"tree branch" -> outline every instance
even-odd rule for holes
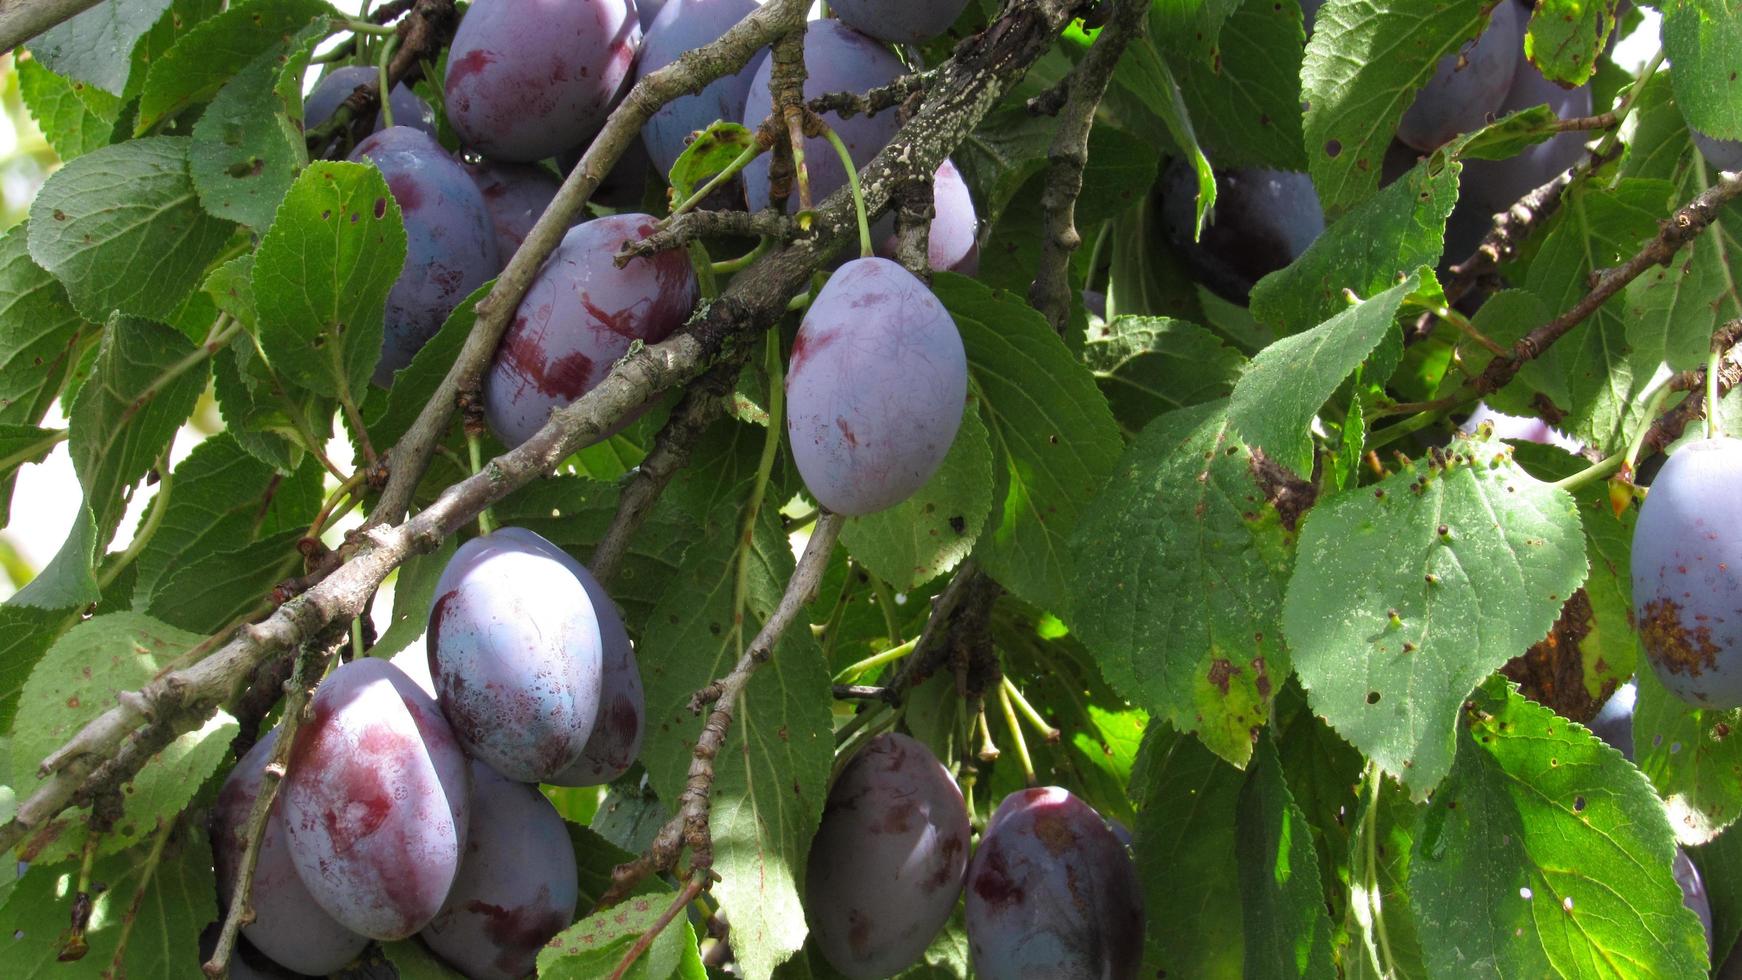
[[[1653,422],[1641,444],[1640,456],[1644,457],[1661,451],[1681,436],[1687,425],[1704,417],[1708,409],[1706,405],[1706,368],[1702,367],[1682,372],[1670,381],[1672,389],[1688,391],[1688,396]],[[1742,319],[1727,322],[1713,336],[1713,349],[1725,353],[1719,369],[1718,386],[1720,397],[1742,383]]]

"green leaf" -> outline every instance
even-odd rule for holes
[[[171,0],[111,0],[99,4],[61,23],[30,40],[29,47],[32,56],[53,72],[64,77],[84,81],[117,96],[122,94],[132,68],[132,55],[136,44],[171,6]]]
[[[569,927],[550,940],[538,956],[537,975],[543,980],[591,980],[610,975],[640,936],[654,926],[675,895],[667,890],[630,897],[618,906],[593,915]],[[687,949],[693,953],[696,941],[690,922],[681,916],[655,938],[652,944],[622,976],[627,980],[664,980],[678,971]]]
[[[1337,977],[1332,961],[1332,936],[1306,819],[1288,791],[1273,738],[1260,737],[1254,753],[1255,762],[1239,795],[1235,819],[1235,843],[1248,963],[1247,977]]]
[[[1431,273],[1424,269],[1383,292],[1345,308],[1315,328],[1282,339],[1258,352],[1234,388],[1228,408],[1229,422],[1253,448],[1261,450],[1282,465],[1303,476],[1312,473],[1313,449],[1310,427],[1315,416],[1341,384],[1366,361],[1394,329],[1394,318],[1406,297],[1433,282]]]
[[[749,684],[715,764],[712,821],[716,871],[723,878],[713,889],[732,922],[734,952],[747,976],[761,978],[802,946],[806,932],[798,892],[809,842],[820,818],[832,757],[829,675],[808,629],[789,630]],[[706,679],[726,676],[756,628],[776,607],[793,567],[792,552],[767,508],[742,559],[748,562],[742,634],[735,629],[734,603],[739,537],[715,534],[691,547],[678,574],[665,582],[665,595],[651,616],[640,647],[650,738],[641,758],[661,799],[677,800],[682,790],[702,720],[687,708],[691,697]]]
[[[1617,26],[1617,0],[1540,0],[1524,38],[1524,55],[1546,78],[1568,86],[1582,85],[1591,78],[1612,32]]]
[[[310,458],[292,475],[280,478],[271,466],[250,455],[229,435],[221,434],[201,442],[174,470],[169,501],[156,531],[138,556],[133,606],[179,628],[211,633],[260,603],[278,582],[300,571],[301,557],[295,546],[322,505],[322,470]]]
[[[1437,975],[1548,976],[1597,975],[1656,977],[1704,975],[1706,967],[1705,938],[1671,873],[1674,840],[1648,785],[1617,753],[1584,730],[1520,696],[1501,678],[1490,678],[1461,713],[1455,767],[1421,821],[1409,876],[1426,962]]]
[[[260,343],[276,371],[317,392],[337,398],[361,399],[381,352],[386,297],[405,261],[406,241],[399,208],[381,174],[372,165],[323,161],[312,164],[294,182],[256,253],[252,283],[260,324]]]
[[[1306,520],[1283,610],[1284,631],[1313,710],[1419,797],[1438,784],[1452,766],[1456,715],[1468,691],[1483,677],[1543,637],[1586,572],[1583,534],[1571,496],[1532,478],[1514,463],[1505,444],[1459,437],[1443,454],[1379,482],[1320,501]]]
[[[1208,751],[1198,741],[1156,723],[1147,732],[1132,773],[1131,798],[1139,804],[1134,839],[1135,860],[1144,889],[1147,927],[1143,977],[1242,977],[1245,958],[1242,901],[1236,843],[1237,807],[1243,783],[1241,773]]]
[[[754,133],[739,123],[717,120],[696,136],[684,149],[674,163],[670,175],[670,180],[676,202],[685,201],[702,185],[715,175],[721,173],[754,142]]]
[[[380,953],[391,965],[397,980],[462,980],[462,975],[446,964],[425,945],[413,938],[381,944]]]
[[[1713,921],[1712,935],[1713,963],[1723,964],[1737,944],[1737,936],[1742,933],[1742,834],[1725,834],[1706,845],[1688,850],[1691,859],[1697,866],[1711,906]]]
[[[1130,46],[1115,68],[1113,81],[1131,95],[1161,122],[1184,158],[1191,162],[1197,179],[1198,193],[1196,204],[1197,227],[1200,232],[1205,216],[1213,207],[1216,199],[1216,186],[1213,171],[1199,143],[1183,93],[1168,65],[1147,41]],[[1130,312],[1162,312],[1154,310],[1133,310]]]
[[[59,438],[65,434],[63,430],[51,430],[32,425],[17,425],[0,423],[0,526],[10,523],[10,504],[18,470],[26,463],[41,463],[59,443]]]
[[[1674,68],[1670,75],[1676,98],[1689,124],[1709,137],[1729,140],[1742,139],[1742,84],[1734,68],[1742,59],[1742,22],[1732,5],[1712,0],[1670,0],[1663,5],[1661,40],[1665,54]]]
[[[407,432],[442,382],[458,356],[476,319],[475,306],[494,289],[493,279],[478,287],[451,312],[437,332],[414,354],[410,363],[396,372],[385,398],[370,398],[364,409],[365,424],[373,440],[380,445],[393,445]]]
[[[1296,333],[1323,322],[1348,306],[1342,291],[1351,289],[1358,297],[1376,296],[1421,266],[1436,266],[1443,251],[1445,224],[1458,197],[1460,165],[1434,155],[1330,225],[1294,263],[1261,279],[1253,288],[1250,305],[1255,318],[1281,335]]]
[[[70,620],[65,611],[45,610],[8,604],[0,606],[0,732],[11,732],[21,693],[32,671],[58,637],[59,631]],[[8,746],[0,765],[11,759]],[[10,780],[0,780],[2,785]]]
[[[951,158],[975,192],[975,203],[982,208],[980,219],[986,225],[995,227],[1005,213],[1006,207],[1028,180],[1043,170],[1056,121],[1029,112],[1021,105],[1005,105],[993,109],[953,153]]]
[[[1024,300],[959,276],[939,273],[933,287],[961,330],[973,380],[984,401],[994,453],[1002,460],[1008,485],[1000,500],[996,493],[993,524],[976,545],[975,556],[1000,583],[1025,600],[1043,608],[1064,608],[1070,591],[1065,546],[1082,506],[1112,471],[1121,447],[1117,426],[1088,369],[1073,359],[1061,339]]]
[[[1442,57],[1453,53],[1484,29],[1494,4],[1446,3],[1436,0],[1401,0],[1378,7],[1363,0],[1327,0],[1318,11],[1301,70],[1301,98],[1305,104],[1304,141],[1311,175],[1327,215],[1335,216],[1354,207],[1377,190],[1382,160],[1401,118]]]
[[[113,310],[145,317],[164,318],[173,313],[229,239],[234,225],[209,216],[200,207],[187,168],[188,139],[158,136],[99,148],[72,161],[47,180],[31,206],[29,241],[31,257],[63,283],[75,307],[92,320],[105,320]]]
[[[1742,738],[1735,737],[1742,729],[1742,709],[1700,709],[1668,693],[1651,667],[1643,667],[1637,675],[1638,693],[1633,721],[1636,762],[1655,787],[1678,841],[1689,846],[1709,843],[1742,815],[1742,782],[1736,778],[1742,767]]]
[[[285,117],[274,87],[287,49],[280,44],[261,53],[224,86],[194,125],[189,156],[190,173],[203,205],[209,213],[261,230],[270,225],[303,160],[300,130]]]
[[[1272,0],[1243,0],[1222,25],[1213,52],[1169,62],[1177,69],[1179,82],[1194,130],[1221,167],[1263,166],[1296,171],[1305,169],[1306,157],[1302,146],[1300,68],[1303,50],[1302,9],[1298,3],[1279,3]]]
[[[101,595],[94,568],[97,530],[89,503],[80,503],[67,537],[49,563],[4,604],[8,607],[24,607],[45,610],[68,609],[85,606],[97,602]]]
[[[1742,303],[1736,288],[1736,272],[1742,269],[1742,207],[1732,204],[1723,208],[1706,230],[1677,252],[1667,265],[1655,265],[1625,287],[1625,339],[1637,353],[1635,361],[1643,364],[1659,358],[1674,371],[1705,365],[1714,324],[1742,316]]]
[[[286,41],[316,17],[337,13],[321,0],[245,0],[196,25],[150,66],[140,97],[136,133],[141,135],[155,128],[162,120],[196,103],[211,100],[231,77],[239,74],[260,56]]]
[[[1421,808],[1411,802],[1402,787],[1390,779],[1367,780],[1358,805],[1351,804],[1346,814],[1358,836],[1348,856],[1348,879],[1352,885],[1344,924],[1351,940],[1341,953],[1346,976],[1352,980],[1423,980],[1429,975],[1423,963],[1409,878]]]
[[[5,961],[7,977],[17,980],[84,980],[110,976],[149,978],[199,976],[199,938],[203,927],[215,917],[214,880],[210,842],[196,820],[185,820],[171,832],[158,853],[150,843],[95,861],[90,881],[104,886],[93,894],[85,956],[75,962],[58,962],[66,935],[80,868],[75,864],[34,867],[19,880],[0,912],[0,960]]]
[[[1252,753],[1253,736],[1268,720],[1272,690],[1289,674],[1289,655],[1281,640],[1280,612],[1288,563],[1288,535],[1256,481],[1253,454],[1230,433],[1225,403],[1213,403],[1172,412],[1154,421],[1133,444],[1106,489],[1091,502],[1072,542],[1076,585],[1072,620],[1084,643],[1095,652],[1110,682],[1125,696],[1198,738],[1217,755],[1242,768]]]
[[[34,120],[63,163],[110,142],[122,105],[116,96],[94,85],[56,75],[35,58],[16,63],[20,95]]]
[[[370,656],[389,657],[408,648],[425,636],[434,599],[435,587],[459,543],[454,537],[448,537],[432,552],[412,557],[400,565],[396,575],[390,624],[370,649]]]
[[[1207,59],[1214,54],[1224,24],[1241,5],[1241,0],[1156,0],[1151,5],[1149,16],[1149,35],[1153,42],[1170,52]]]
[[[916,587],[950,570],[968,555],[991,513],[993,484],[991,451],[976,399],[969,399],[957,436],[941,466],[921,489],[901,503],[877,514],[847,520],[841,532],[842,542],[854,558],[898,591]]]
[[[1152,419],[1165,412],[1226,397],[1246,360],[1239,352],[1224,345],[1213,333],[1188,321],[1160,317],[1120,316],[1092,331],[1082,354],[1123,429],[1131,433],[1140,430]]]
[[[30,258],[27,245],[28,225],[21,222],[0,236],[0,423],[36,425],[42,419],[76,364],[80,336],[95,332],[95,327],[83,319],[71,306],[63,286]]]

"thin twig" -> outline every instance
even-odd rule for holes
[[[707,876],[700,874],[692,874],[686,886],[680,890],[654,924],[642,934],[626,953],[610,975],[609,980],[621,980],[636,962],[651,946],[654,941],[687,906],[700,895],[707,881]]]
[[[1657,453],[1680,437],[1688,425],[1708,415],[1707,394],[1707,369],[1703,367],[1682,372],[1668,382],[1672,390],[1685,390],[1689,393],[1681,402],[1658,418],[1651,426],[1641,443],[1641,456]],[[1714,349],[1725,351],[1716,382],[1720,397],[1742,384],[1742,320],[1731,320],[1714,334]]]

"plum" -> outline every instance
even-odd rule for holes
[[[833,19],[809,22],[805,38],[805,62],[808,73],[804,93],[807,99],[844,91],[860,93],[886,84],[906,73],[904,66],[885,46]],[[847,120],[832,111],[821,114],[845,144],[856,167],[863,167],[891,140],[900,125],[895,112],[887,110],[870,116],[860,113]],[[847,176],[837,153],[825,137],[807,138],[804,151],[813,203],[820,203],[830,194],[847,185]],[[772,100],[768,89],[772,69],[770,56],[764,56],[759,62],[744,108],[743,123],[754,131],[771,112]],[[764,153],[743,170],[747,200],[751,210],[760,210],[770,204],[768,181],[769,155]],[[796,187],[787,200],[787,211],[798,210]]]
[[[1587,133],[1565,132],[1526,148],[1514,156],[1501,160],[1466,160],[1461,180],[1461,195],[1491,214],[1506,210],[1527,194],[1577,163],[1583,154]],[[1562,119],[1589,116],[1593,107],[1589,86],[1565,89],[1546,79],[1534,65],[1521,58],[1512,83],[1496,114],[1504,115],[1546,103]]]
[[[465,169],[479,190],[492,224],[499,262],[504,267],[524,241],[537,220],[550,205],[561,185],[554,175],[540,166],[519,164],[503,164],[484,161],[476,164],[467,164]]]
[[[351,65],[337,68],[321,79],[305,99],[303,109],[305,129],[313,129],[325,123],[359,85],[377,82],[378,70],[371,66]],[[405,84],[400,83],[391,90],[389,104],[395,125],[412,127],[435,136],[437,127],[433,108],[413,93]],[[373,131],[378,132],[386,127],[386,119],[378,114]]]
[[[978,272],[977,216],[967,184],[953,163],[946,159],[934,174],[933,191],[934,216],[928,230],[928,265],[934,271],[946,271],[972,276]],[[897,241],[892,217],[887,215],[873,229],[874,235],[881,231],[878,255],[892,259],[896,257]]]
[[[305,974],[283,967],[261,953],[243,934],[236,939],[228,965],[228,980],[303,980]],[[195,971],[214,955],[222,926],[222,921],[212,921],[202,931],[199,939]],[[204,974],[190,972],[189,976],[199,976]]]
[[[1707,941],[1708,957],[1712,951],[1713,921],[1710,899],[1698,870],[1684,849],[1677,845],[1672,868],[1674,876],[1683,893],[1685,905],[1694,912],[1701,921]]]
[[[572,920],[579,895],[574,848],[561,815],[535,787],[511,781],[475,759],[471,764],[472,791],[466,852],[447,902],[420,934],[427,945],[472,980],[515,980],[532,974],[539,950]]]
[[[493,535],[521,543],[530,548],[544,548],[575,575],[587,591],[598,619],[602,645],[602,672],[600,708],[593,732],[576,764],[544,781],[560,786],[588,786],[605,784],[625,772],[637,757],[643,737],[645,714],[644,691],[632,644],[614,601],[584,565],[543,537],[525,528],[500,528]]]
[[[1742,492],[1742,440],[1723,437],[1691,441],[1669,458],[1653,482],[1636,524],[1631,561],[1635,619],[1646,656],[1667,690],[1700,708],[1742,708]]]
[[[1710,137],[1696,130],[1689,129],[1692,140],[1702,156],[1709,165],[1721,171],[1731,172],[1742,170],[1742,140],[1723,140]]]
[[[545,424],[552,410],[568,405],[596,386],[636,340],[651,344],[666,338],[684,322],[698,296],[697,280],[687,252],[679,249],[635,259],[618,269],[613,258],[624,243],[644,238],[654,230],[655,218],[632,213],[594,219],[570,230],[531,284],[501,342],[483,386],[486,418],[495,434],[508,446],[518,446]]]
[[[1433,75],[1417,93],[1414,101],[1398,123],[1397,137],[1419,151],[1430,152],[1457,135],[1477,129],[1493,118],[1510,89],[1521,52],[1520,28],[1514,4],[1494,4],[1487,25],[1474,42],[1440,58]]]
[[[588,591],[568,568],[551,553],[556,548],[527,530],[512,534],[492,533],[460,545],[436,584],[426,639],[431,675],[442,710],[467,752],[512,779],[540,783],[577,762],[599,718],[602,642],[598,616]]]
[[[450,123],[468,146],[493,159],[515,162],[536,162],[574,146],[600,127],[630,78],[641,31],[632,0],[477,0],[467,11],[452,41],[444,83],[444,98]]]
[[[666,0],[637,0],[636,5],[637,18],[644,36],[666,4]]]
[[[1192,166],[1177,158],[1164,170],[1161,182],[1162,223],[1165,231],[1197,278],[1211,291],[1232,302],[1245,303],[1253,285],[1264,276],[1293,263],[1324,230],[1323,213],[1310,177],[1303,173],[1262,169],[1228,169],[1216,171],[1217,201],[1198,241],[1193,242],[1197,180]]]
[[[241,932],[265,957],[288,969],[304,974],[325,975],[336,971],[360,955],[369,940],[342,925],[320,907],[304,885],[295,867],[279,817],[283,802],[275,798],[262,834],[252,883],[251,904],[256,916]],[[262,783],[263,772],[281,732],[274,727],[240,759],[223,784],[213,810],[212,835],[214,864],[220,909],[228,910],[247,843],[247,824]]]
[[[1143,897],[1130,854],[1098,813],[1063,788],[1049,787],[1021,790],[1006,797],[990,819],[968,869],[966,885],[966,925],[974,973],[983,980],[1047,977],[1053,980],[1130,980],[1137,976],[1142,954],[1144,918]]]
[[[356,932],[382,941],[405,938],[421,929],[438,912],[456,876],[465,845],[470,787],[465,757],[435,702],[386,660],[362,658],[338,667],[322,682],[310,702],[308,718],[296,734],[281,795],[280,819],[297,873],[317,903],[339,923]]]
[[[353,150],[352,160],[369,160],[380,170],[401,210],[407,241],[405,263],[387,298],[382,354],[372,377],[375,385],[390,386],[394,372],[407,365],[465,297],[499,271],[496,241],[484,199],[466,172],[430,135],[410,127],[394,126],[368,137]]]
[[[946,456],[960,423],[967,390],[967,365],[961,338],[950,314],[924,284],[896,263],[875,257],[850,260],[832,275],[809,307],[794,341],[785,383],[788,405],[787,428],[796,466],[817,503],[844,516],[869,514],[900,503],[924,485]]]
[[[1587,724],[1592,733],[1631,760],[1634,756],[1633,721],[1637,696],[1637,684],[1630,680],[1615,691]]]
[[[887,733],[874,737],[849,762],[828,794],[822,819],[809,853],[805,898],[808,921],[819,949],[836,970],[855,980],[893,976],[915,962],[948,919],[961,891],[970,840],[970,824],[963,797],[948,771],[923,744],[905,734]]]
[[[966,0],[838,0],[832,0],[830,10],[845,24],[874,38],[897,44],[918,44],[943,34],[956,20],[967,6]]]
[[[685,95],[662,106],[642,128],[642,140],[659,174],[667,176],[693,133],[721,120],[736,121],[741,120],[757,66],[754,60],[735,74],[716,79],[695,94]],[[640,51],[637,73],[639,78],[668,65],[684,53],[715,40],[757,8],[756,0],[670,0],[648,30]]]

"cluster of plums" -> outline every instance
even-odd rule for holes
[[[559,187],[552,161],[572,161],[635,79],[718,37],[755,9],[754,0],[671,0],[648,22],[645,39],[634,0],[479,0],[466,11],[449,52],[443,98],[447,119],[464,144],[465,156],[450,155],[435,139],[435,113],[402,85],[389,94],[394,126],[378,127],[352,151],[381,170],[402,212],[409,253],[387,303],[385,338],[374,381],[386,387],[467,295],[502,270]],[[787,426],[797,464],[818,503],[841,514],[866,514],[895,504],[919,489],[940,464],[955,436],[966,394],[966,358],[954,322],[922,281],[885,257],[857,259],[839,268],[811,304],[792,349]],[[617,264],[619,250],[655,231],[654,216],[623,211],[573,226],[537,274],[514,316],[482,384],[485,415],[492,432],[509,448],[528,440],[558,410],[595,388],[633,344],[661,342],[684,324],[700,293],[689,253],[672,249]],[[837,19],[810,23],[805,40],[808,96],[877,88],[907,72],[887,44],[935,37],[959,15],[966,0],[929,5],[836,4]],[[694,132],[722,118],[755,127],[768,115],[771,59],[765,54],[739,71],[665,105],[642,130],[645,152],[662,174],[672,166]],[[977,271],[977,220],[968,187],[947,160],[936,171],[928,258],[933,270]],[[825,116],[861,167],[886,145],[899,127],[895,112]],[[305,100],[305,126],[319,126],[375,70],[358,66],[332,70]],[[814,137],[805,146],[809,187],[818,201],[847,184],[844,165],[824,138]],[[767,160],[746,169],[741,191],[749,207],[768,207]],[[883,257],[895,251],[892,219],[885,218],[873,232]]]
[[[574,918],[578,887],[573,848],[562,818],[535,785],[600,786],[626,771],[640,750],[644,717],[643,688],[631,644],[613,602],[585,567],[533,531],[507,527],[461,545],[439,579],[426,638],[427,678],[413,660],[356,659],[337,668],[317,686],[290,750],[287,770],[261,839],[251,896],[256,917],[242,932],[253,947],[282,968],[323,976],[352,961],[370,940],[396,940],[415,935],[467,977],[511,979],[531,974],[540,948]],[[280,731],[274,728],[238,763],[222,789],[215,809],[214,852],[221,904],[231,899],[254,801]]]
[[[975,975],[987,980],[1045,977],[1129,980],[1137,975],[1143,948],[1144,910],[1137,875],[1126,846],[1099,814],[1068,791],[1055,787],[1025,789],[1007,796],[992,815],[970,860],[970,825],[962,794],[948,772],[921,742],[895,732],[874,737],[847,765],[828,795],[822,822],[810,850],[805,897],[807,920],[818,950],[838,972],[854,980],[892,977],[915,964],[951,915],[964,890],[966,927]]]

